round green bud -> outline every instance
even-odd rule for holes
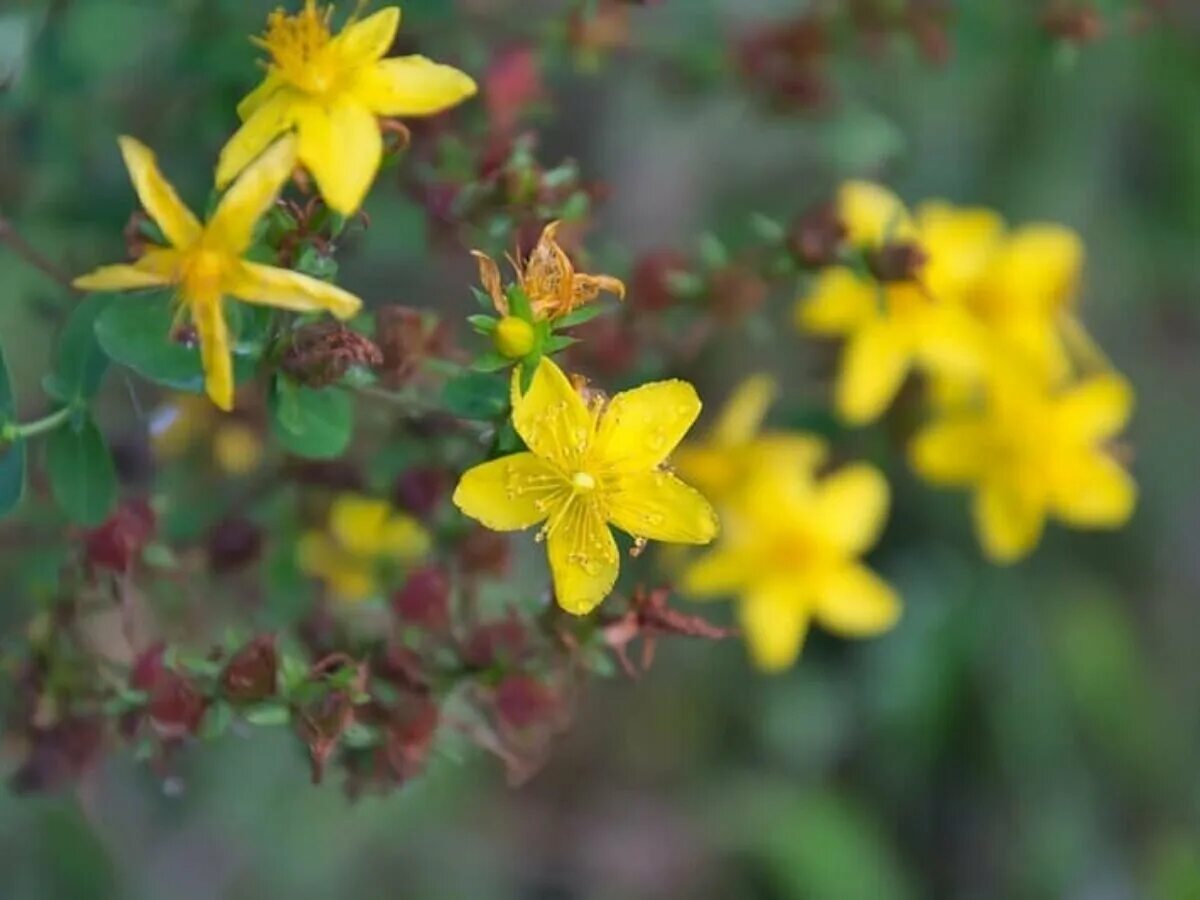
[[[511,315],[501,318],[497,324],[493,333],[493,340],[496,351],[501,355],[510,359],[520,359],[532,352],[535,342],[535,334],[532,325],[523,319]]]

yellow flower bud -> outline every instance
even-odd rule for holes
[[[532,326],[526,320],[513,316],[505,316],[497,323],[493,336],[493,340],[496,351],[501,355],[510,359],[519,359],[524,357],[532,351],[535,341],[535,334]]]

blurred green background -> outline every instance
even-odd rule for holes
[[[1048,38],[1033,0],[961,0],[951,32],[956,51],[943,67],[929,65],[902,39],[869,54],[843,34],[828,60],[836,100],[815,114],[774,114],[733,80],[717,78],[729,36],[807,7],[798,0],[673,0],[635,13],[635,49],[592,66],[555,65],[547,75],[555,114],[544,130],[542,158],[572,157],[609,192],[589,241],[610,272],[656,246],[692,250],[705,230],[736,238],[752,211],[788,219],[853,174],[880,177],[910,201],[933,197],[995,207],[1013,222],[1052,219],[1079,229],[1089,250],[1081,315],[1140,396],[1131,438],[1142,497],[1134,522],[1114,536],[1051,532],[1031,560],[1007,570],[985,565],[970,535],[964,498],[936,493],[912,479],[887,427],[834,435],[840,449],[884,465],[897,493],[890,527],[871,563],[902,591],[907,611],[894,633],[853,646],[814,635],[796,669],[781,678],[756,675],[738,644],[666,646],[643,682],[610,681],[590,691],[547,768],[523,788],[509,789],[494,762],[442,747],[426,776],[395,795],[347,804],[335,784],[308,787],[306,763],[285,735],[233,735],[183,757],[181,794],[128,758],[113,759],[76,791],[32,799],[0,794],[0,896],[7,898],[560,898],[793,898],[887,900],[918,898],[1200,898],[1200,783],[1195,774],[1200,723],[1200,552],[1200,343],[1200,27],[1180,3],[1171,25],[1124,28],[1127,3],[1100,4],[1111,26],[1098,42],[1076,49]],[[244,0],[5,0],[0,18],[0,212],[69,272],[118,258],[132,198],[113,137],[131,132],[154,147],[187,198],[199,202],[239,97],[257,77],[249,42],[269,4]],[[430,244],[421,211],[385,178],[368,205],[374,225],[345,255],[346,283],[371,300],[461,310],[475,273],[463,248]],[[419,0],[405,4],[405,32],[427,53],[477,72],[493,51],[525,38],[554,41],[568,3]],[[711,406],[767,359],[789,387],[777,420],[784,425],[824,396],[812,350],[788,328],[733,327],[694,377]],[[67,296],[0,247],[0,335],[29,413]],[[0,554],[1,618],[11,627],[30,611]],[[119,382],[105,394],[112,422],[136,415]],[[780,321],[789,307],[781,296],[762,321]],[[662,79],[662,59],[695,77]]]

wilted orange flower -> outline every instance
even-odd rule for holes
[[[546,225],[528,261],[509,258],[517,275],[518,284],[528,297],[536,319],[557,319],[595,299],[602,292],[609,292],[624,300],[625,288],[623,281],[611,276],[577,273],[568,255],[557,242],[556,237],[561,222],[555,221]],[[497,312],[505,317],[510,313],[499,268],[493,259],[479,251],[472,251],[479,262],[480,281],[491,298]]]

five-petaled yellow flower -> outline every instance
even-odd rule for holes
[[[296,164],[295,137],[287,136],[270,147],[225,193],[208,223],[202,225],[183,203],[158,169],[153,152],[135,139],[121,136],[119,143],[136,192],[146,212],[160,228],[170,246],[149,248],[135,263],[104,266],[73,281],[82,290],[108,291],[167,286],[176,287],[179,304],[187,311],[199,337],[207,393],[217,406],[227,411],[233,407],[234,386],[229,333],[223,310],[224,297],[301,312],[328,311],[343,319],[355,315],[362,303],[357,297],[333,285],[296,272],[251,262],[242,258],[251,245],[257,220],[270,208]]]
[[[518,373],[514,373],[512,424],[530,450],[487,462],[466,471],[455,491],[454,502],[464,513],[496,531],[521,530],[544,522],[539,537],[545,537],[557,601],[567,612],[583,616],[597,606],[613,589],[619,570],[618,550],[610,524],[637,538],[688,544],[707,544],[718,531],[717,517],[706,499],[663,467],[669,455],[696,419],[702,406],[692,385],[678,380],[655,382],[617,395],[606,404],[599,398],[589,405],[553,361],[542,359],[526,393],[520,394]]]
[[[351,21],[337,36],[331,33],[332,8],[318,6],[315,0],[307,0],[302,11],[290,16],[278,9],[269,16],[265,36],[257,43],[271,55],[264,81],[238,105],[238,114],[244,123],[221,152],[217,172],[218,186],[226,185],[284,130],[297,129],[299,160],[312,175],[328,205],[342,214],[351,215],[361,204],[379,168],[384,150],[378,116],[424,116],[442,112],[476,93],[476,83],[464,73],[421,56],[384,58],[393,42],[401,17],[399,7],[387,7],[359,21]]]
[[[765,471],[742,491],[738,502],[725,513],[722,542],[686,569],[681,587],[696,596],[739,595],[739,617],[754,662],[767,672],[788,668],[799,655],[810,621],[814,619],[827,630],[848,637],[870,637],[889,629],[899,617],[900,602],[893,589],[858,560],[876,541],[886,518],[889,496],[887,482],[875,468],[861,464],[849,465],[820,481],[795,471]]]
[[[557,231],[562,223],[555,221],[546,225],[529,259],[523,264],[518,260],[512,261],[520,287],[529,299],[536,319],[557,319],[595,299],[602,292],[612,293],[622,300],[625,295],[625,287],[622,281],[612,276],[577,273],[568,255],[557,242]],[[498,266],[491,258],[479,251],[472,251],[479,264],[481,283],[491,298],[496,311],[503,316],[509,316],[509,307]]]
[[[1116,528],[1131,517],[1138,492],[1132,477],[1103,446],[1121,431],[1132,411],[1133,393],[1127,382],[1116,374],[1094,375],[1059,391],[1050,391],[1027,373],[1015,371],[996,376],[982,407],[949,415],[918,432],[909,449],[913,466],[924,478],[941,485],[973,487],[975,526],[986,554],[996,562],[1010,562],[1025,556],[1038,542],[1048,515],[1077,528]]]
[[[835,389],[835,406],[840,416],[851,424],[866,424],[878,418],[891,404],[909,372],[915,367],[933,373],[972,379],[978,375],[982,358],[980,328],[961,306],[934,297],[922,284],[909,281],[881,284],[846,267],[837,266],[822,270],[809,294],[796,307],[796,322],[802,329],[820,335],[845,337]]]
[[[738,386],[721,411],[705,439],[686,443],[673,455],[673,466],[679,474],[719,505],[734,497],[745,483],[763,471],[795,471],[811,474],[826,460],[827,446],[820,438],[798,431],[762,431],[762,424],[778,392],[778,385],[769,375],[759,374],[747,378]]]
[[[431,543],[430,536],[421,524],[411,517],[395,511],[386,501],[353,494],[342,494],[335,498],[330,509],[327,530],[312,530],[302,536],[297,548],[297,563],[304,573],[321,579],[338,599],[349,602],[362,601],[377,592],[379,571],[388,564],[411,565],[418,562],[428,554]]]

